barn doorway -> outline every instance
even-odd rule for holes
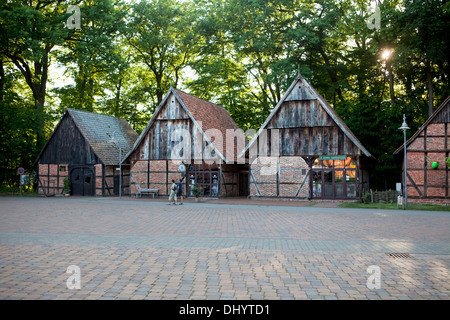
[[[239,174],[239,196],[243,196],[248,197],[249,195],[249,171],[240,171]]]
[[[95,183],[94,166],[84,167],[75,167],[70,170],[71,192],[73,196],[95,196]]]

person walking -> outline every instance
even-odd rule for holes
[[[180,201],[179,205],[183,205],[183,196],[182,191],[183,193],[182,179],[179,179],[178,183],[177,184],[177,197]]]
[[[172,183],[170,191],[169,201],[168,205],[172,204],[171,203],[172,200],[175,206],[177,203],[177,183],[176,185],[175,180],[172,179]]]

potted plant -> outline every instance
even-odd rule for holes
[[[63,193],[67,196],[70,196],[71,191],[70,186],[70,180],[67,178],[66,177],[63,181],[64,185],[63,189]]]
[[[447,167],[450,168],[450,157],[447,157],[446,160]]]
[[[194,196],[196,200],[196,202],[199,202],[199,196],[201,195],[202,191],[200,188],[194,185],[190,185],[191,191]]]

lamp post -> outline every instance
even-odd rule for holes
[[[407,205],[407,164],[406,137],[406,130],[407,130],[411,129],[407,126],[406,120],[406,117],[404,113],[403,117],[403,121],[402,126],[398,129],[401,130],[402,130],[404,134],[404,189],[405,205],[405,209]]]
[[[122,155],[121,140],[119,136],[117,139],[114,138],[117,131],[118,130],[115,130],[112,135],[112,141],[116,142],[116,141],[118,142],[119,150],[119,196],[121,199],[122,195],[122,164],[121,166]]]

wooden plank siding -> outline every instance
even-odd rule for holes
[[[250,196],[260,197],[300,198],[312,199],[313,177],[311,173],[313,162],[321,156],[346,156],[356,162],[356,173],[355,183],[358,197],[368,186],[365,178],[364,185],[359,178],[365,176],[361,169],[360,162],[362,156],[371,157],[370,153],[367,151],[326,101],[299,75],[292,84],[245,150],[250,166]],[[340,174],[345,171],[337,169],[332,172],[333,189],[335,179],[334,172]],[[333,198],[338,198],[337,192],[333,192]],[[347,199],[347,190],[342,197]],[[325,169],[315,169],[315,171],[325,171]],[[354,193],[350,193],[350,198],[354,198]],[[343,181],[342,186],[346,187],[347,183]]]
[[[138,136],[125,120],[109,116],[71,109],[67,109],[44,147],[35,161],[38,169],[39,183],[38,194],[53,195],[63,194],[63,177],[70,179],[72,192],[75,190],[71,176],[73,172],[75,177],[80,176],[79,172],[92,172],[87,179],[89,186],[88,195],[111,195],[118,194],[118,173],[115,169],[119,167],[119,149],[110,141],[113,133],[120,134],[122,151],[127,153],[133,143],[129,142]],[[122,179],[127,181],[129,173],[125,163],[122,168]],[[122,193],[127,194],[128,186],[122,185]],[[117,153],[117,159],[112,165],[111,160],[115,158]],[[76,182],[78,187],[80,182]]]
[[[139,145],[135,149],[129,158],[133,161],[142,160],[155,160],[174,159],[178,160],[203,159],[209,159],[213,161],[219,161],[219,157],[209,154],[208,143],[204,138],[201,133],[184,111],[176,99],[176,103],[172,102],[173,95],[171,95],[167,101],[166,105],[161,109]],[[182,134],[176,136],[176,132],[187,133],[189,140]],[[177,154],[172,154],[172,152],[177,150],[181,151]]]
[[[130,173],[139,185],[144,188],[152,188],[159,189],[159,195],[168,197],[172,178],[176,180],[183,177],[178,168],[182,162],[188,169],[192,165],[197,168],[203,168],[195,170],[210,170],[214,169],[219,177],[219,196],[225,196],[238,195],[238,170],[231,165],[226,165],[218,153],[226,154],[222,143],[218,142],[226,136],[216,137],[204,131],[203,124],[212,122],[207,113],[204,117],[193,118],[192,111],[202,114],[203,107],[222,108],[218,106],[211,106],[211,103],[199,99],[171,88],[151,119],[132,150],[124,159],[131,161],[131,169]],[[133,195],[137,190],[134,180],[130,178],[130,190]],[[189,195],[188,189],[189,181],[184,179],[184,195]],[[211,127],[211,133],[218,128]],[[217,133],[223,133],[223,130],[218,130]],[[180,96],[184,97],[187,101],[182,100]],[[185,172],[189,175],[189,169]],[[235,129],[233,126],[228,129]]]
[[[58,127],[55,131],[51,139],[46,146],[44,151],[41,155],[39,162],[43,164],[82,164],[93,165],[101,163],[101,162],[89,144],[83,136],[78,127],[70,116],[70,114],[62,119]]]
[[[279,112],[276,113],[267,125],[265,135],[258,137],[258,142],[254,144],[258,148],[256,152],[258,154],[270,155],[272,141],[271,137],[275,134],[279,134],[279,155],[286,156],[308,156],[331,155],[337,155],[341,154],[358,156],[361,155],[360,150],[338,126],[335,122],[317,102],[313,100],[308,100],[304,101],[292,101],[284,102],[280,107]]]

